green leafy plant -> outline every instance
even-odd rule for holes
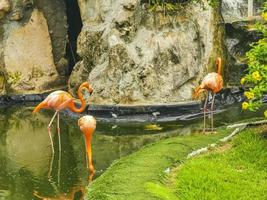
[[[21,72],[15,71],[17,72],[11,73],[13,72],[8,72],[8,81],[7,82],[11,85],[15,85],[21,80],[21,76],[22,76]]]
[[[199,3],[203,5],[204,5],[203,0],[149,0],[149,11],[154,11],[158,9],[159,8],[161,8],[165,11],[171,12],[172,11],[177,11],[181,4],[192,1],[193,2]],[[218,0],[208,0],[209,5],[213,7],[217,6],[218,4]]]
[[[248,51],[246,55],[248,62],[248,72],[241,80],[242,85],[246,84],[249,88],[244,94],[247,100],[247,101],[243,102],[242,107],[243,110],[247,110],[254,111],[260,108],[262,104],[262,99],[263,95],[267,93],[267,1],[264,4],[262,16],[263,22],[256,24],[257,30],[261,32],[264,37],[252,45],[250,51]],[[263,114],[267,117],[267,111]]]

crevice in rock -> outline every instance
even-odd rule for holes
[[[66,6],[68,29],[68,40],[66,48],[66,57],[68,58],[69,62],[68,68],[67,71],[67,75],[70,75],[72,71],[74,66],[80,58],[79,57],[77,53],[77,39],[81,31],[82,27],[83,26],[80,12],[79,7],[77,0],[65,0]]]

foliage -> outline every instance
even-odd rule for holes
[[[178,9],[182,3],[189,2],[185,0],[149,0],[149,4],[150,6],[149,10],[151,11],[155,11],[158,7],[162,8],[167,11],[174,11],[178,10]],[[218,0],[208,0],[209,5],[213,7],[216,7],[218,4]],[[189,0],[197,3],[201,3],[199,4],[204,5],[203,0]]]
[[[267,153],[266,148],[267,142],[264,138],[262,130],[258,129],[248,129],[244,131],[229,144],[221,147],[212,152],[190,160],[175,170],[170,176],[171,179],[168,185],[157,183],[151,183],[148,185],[149,191],[155,196],[163,200],[173,200],[184,199],[182,200],[201,199],[227,200],[230,199],[267,199],[267,172],[266,168],[267,162]]]
[[[13,73],[12,72],[8,72],[8,82],[7,80],[8,84],[12,85],[16,85],[21,79],[22,74],[20,74],[22,73],[17,71]]]
[[[262,100],[263,95],[267,93],[267,2],[264,4],[262,16],[264,22],[256,24],[256,28],[261,32],[262,32],[263,38],[258,41],[251,46],[251,50],[247,52],[246,56],[248,60],[248,72],[241,80],[241,84],[243,85],[245,84],[249,86],[249,88],[244,94],[248,100],[242,103],[242,109],[245,110],[249,109],[250,111],[254,111],[260,108],[262,104]]]

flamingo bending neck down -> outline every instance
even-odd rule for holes
[[[33,113],[37,113],[41,109],[52,109],[56,111],[50,122],[48,126],[48,131],[51,143],[52,148],[52,152],[54,155],[54,147],[52,138],[51,133],[51,125],[57,115],[57,126],[59,145],[59,150],[61,153],[61,142],[60,135],[59,116],[59,112],[64,109],[69,109],[74,112],[79,113],[83,112],[86,106],[86,104],[81,91],[84,88],[88,90],[91,95],[93,91],[88,82],[83,82],[80,86],[77,93],[79,98],[81,102],[81,107],[79,108],[78,109],[75,105],[74,99],[68,92],[62,91],[57,91],[53,92],[46,97],[39,105],[37,105],[33,111]]]
[[[207,91],[206,99],[205,102],[203,110],[204,114],[204,125],[203,132],[205,132],[206,124],[206,109],[208,100],[209,92],[212,92],[213,94],[212,102],[211,107],[211,131],[212,133],[214,128],[213,125],[213,115],[214,105],[216,93],[217,93],[222,90],[223,86],[223,79],[221,74],[222,70],[222,61],[220,57],[219,56],[216,60],[216,64],[218,68],[217,70],[217,74],[216,72],[208,73],[203,79],[201,83],[195,90],[194,97],[198,97],[201,93]]]
[[[83,133],[85,141],[87,156],[88,159],[87,160],[88,168],[90,172],[89,181],[92,181],[92,179],[94,175],[94,169],[92,161],[92,157],[91,142],[92,136],[96,128],[96,121],[94,117],[90,115],[87,115],[82,117],[78,120],[78,124],[80,128],[80,129]]]

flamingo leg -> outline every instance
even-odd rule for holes
[[[54,146],[52,137],[51,132],[51,128],[52,122],[53,122],[55,118],[58,113],[58,111],[56,111],[54,115],[48,125],[48,131],[49,135],[52,148],[52,152],[54,155],[55,150],[54,152]]]
[[[211,131],[213,134],[214,126],[214,120],[213,116],[214,110],[214,106],[216,93],[213,94],[213,95],[211,107],[211,129],[212,127]]]
[[[57,130],[58,134],[59,148],[59,152],[61,152],[61,141],[60,128],[60,118],[59,113],[58,111],[57,120]]]
[[[60,180],[61,164],[61,141],[60,126],[60,114],[58,111],[57,118],[57,130],[58,134],[59,148],[59,154],[58,169],[58,185],[60,184]]]
[[[203,133],[205,133],[206,129],[206,110],[208,101],[209,93],[208,91],[207,93],[204,105],[203,109],[204,115],[204,122],[203,129]]]

